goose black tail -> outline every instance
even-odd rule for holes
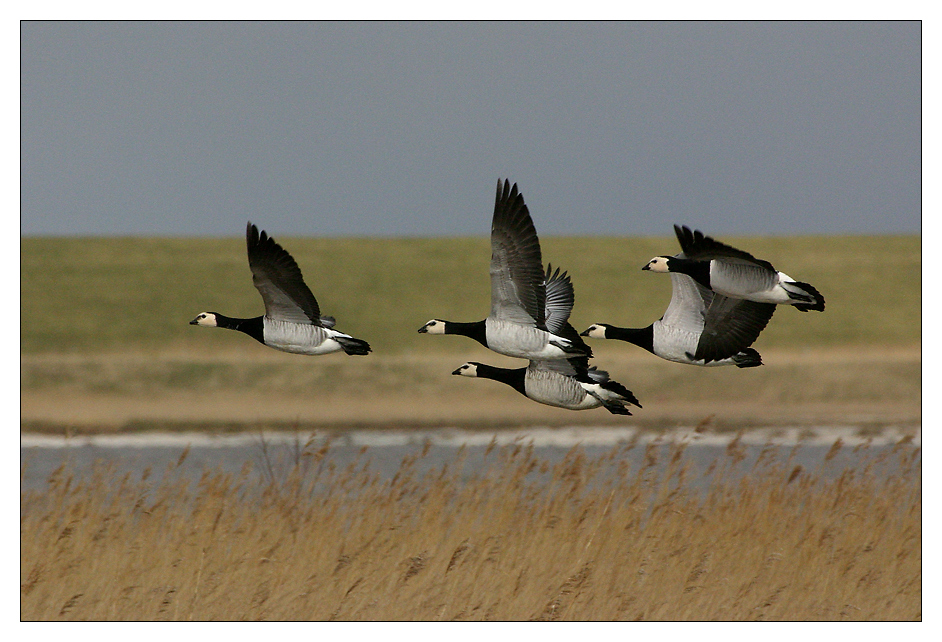
[[[737,367],[742,368],[755,367],[763,365],[760,354],[754,349],[750,348],[746,348],[735,355],[732,358]]]
[[[349,355],[366,355],[371,352],[371,346],[365,341],[350,337],[333,337],[341,346],[344,352]]]
[[[640,408],[642,407],[635,395],[623,385],[614,381],[608,381],[600,385],[602,388],[609,391],[617,394],[622,397],[624,402],[630,403]]]
[[[605,390],[621,397],[619,401],[629,403],[641,408],[641,405],[633,393],[623,385],[610,379],[608,371],[600,370],[595,366],[591,366],[585,373],[589,379]],[[606,400],[597,395],[593,395],[605,404]]]
[[[796,303],[792,305],[802,312],[811,310],[824,312],[825,308],[825,301],[823,296],[814,287],[807,283],[801,282],[793,282],[787,284],[799,287],[806,292],[809,298],[814,300],[810,303]],[[799,295],[794,298],[805,298]]]
[[[632,414],[625,406],[620,403],[606,401],[602,401],[603,405],[609,412],[613,414],[624,415],[630,416]]]

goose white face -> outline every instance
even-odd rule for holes
[[[470,377],[477,377],[477,368],[476,364],[470,363],[466,363],[451,373],[455,375]]]
[[[190,322],[191,325],[198,325],[208,327],[218,327],[216,316],[213,312],[203,312]]]
[[[606,339],[606,329],[604,325],[598,324],[594,324],[588,328],[582,335],[592,338],[602,339]]]
[[[668,263],[668,257],[659,256],[650,260],[647,265],[641,269],[659,273],[665,273],[669,272]]]
[[[436,334],[445,334],[445,321],[434,319],[428,322],[417,331],[421,333]]]

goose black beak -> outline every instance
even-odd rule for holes
[[[455,375],[460,375],[461,369],[462,371],[463,366],[455,370],[450,374]]]
[[[589,335],[589,329],[587,329],[585,330],[578,335],[588,337]]]
[[[640,269],[644,270],[650,270],[650,263],[647,264]]]
[[[198,319],[194,319],[189,322],[190,325],[198,325]]]
[[[423,326],[418,329],[418,333],[427,333],[427,326]]]

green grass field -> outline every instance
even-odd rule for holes
[[[210,310],[233,316],[254,316],[263,313],[262,301],[252,285],[243,239],[83,239],[27,238],[21,242],[22,353],[86,353],[206,349],[215,338],[187,324],[199,311]],[[430,340],[415,331],[430,318],[477,321],[489,312],[489,244],[486,238],[434,239],[309,239],[276,237],[297,260],[324,313],[337,317],[339,329],[370,341],[376,355],[421,352],[465,353],[466,344],[458,340]],[[779,310],[756,345],[774,348],[870,345],[897,346],[918,344],[920,337],[920,237],[866,237],[732,238],[723,240],[754,253],[794,277],[814,284],[827,298],[825,314]],[[571,273],[577,296],[571,322],[580,331],[595,321],[642,328],[661,316],[671,296],[669,278],[640,271],[653,255],[675,253],[676,241],[670,238],[549,238],[542,240],[544,261],[563,267]]]

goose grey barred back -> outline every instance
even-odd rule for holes
[[[246,240],[249,265],[253,276],[253,283],[262,297],[266,312],[264,316],[249,318],[233,318],[214,312],[201,312],[189,324],[210,327],[220,327],[240,331],[269,347],[286,352],[308,355],[317,355],[340,351],[353,355],[365,355],[372,351],[367,342],[335,330],[335,318],[321,314],[318,302],[304,281],[299,267],[291,255],[263,231],[259,233],[258,228],[249,221],[246,228]]]
[[[491,231],[491,312],[485,319],[473,322],[456,322],[434,318],[417,330],[421,333],[436,334],[458,334],[472,338],[491,350],[509,356],[535,360],[566,359],[575,356],[591,356],[591,349],[584,343],[548,330],[546,322],[546,286],[539,240],[527,207],[515,183],[512,187],[508,180],[498,181]]]
[[[705,287],[718,294],[738,299],[743,299],[760,303],[791,305],[801,311],[825,311],[825,299],[811,284],[796,281],[786,274],[778,271],[767,261],[757,259],[750,254],[717,241],[699,231],[692,231],[688,228],[675,225],[674,229],[682,250],[684,257],[659,256],[652,259],[642,269],[654,271],[686,274]]]

